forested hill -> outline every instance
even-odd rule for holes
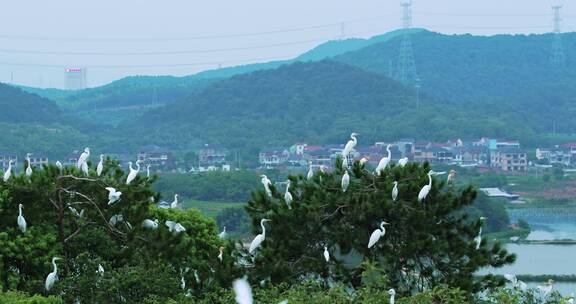
[[[447,106],[445,102],[422,96],[420,109],[416,112],[415,92],[388,78],[334,61],[323,61],[312,63],[297,63],[270,70],[241,75],[215,83],[200,94],[184,102],[168,105],[148,112],[139,118],[116,129],[124,136],[130,134],[134,140],[143,139],[161,145],[178,147],[209,142],[237,148],[256,149],[273,145],[286,145],[298,140],[304,140],[319,143],[341,142],[352,131],[360,132],[364,142],[402,137],[437,138],[460,136],[464,133],[475,135],[487,134],[504,135],[503,131],[521,132],[521,127],[513,123],[505,129],[503,122],[495,121],[488,115],[477,115],[483,111],[472,111],[460,105]]]
[[[538,132],[551,132],[554,119],[557,127],[556,132],[573,133],[576,128],[576,120],[572,119],[576,113],[576,51],[576,33],[563,34],[563,41],[567,59],[565,67],[553,67],[549,60],[551,52],[552,35],[498,35],[494,36],[446,35],[429,32],[423,32],[412,35],[416,65],[423,91],[441,99],[468,104],[472,107],[483,107],[504,104],[528,121],[531,128]],[[395,40],[372,45],[356,51],[337,56],[335,60],[362,68],[362,69],[388,76],[390,62],[397,63],[400,40]]]
[[[49,123],[60,122],[61,118],[60,111],[56,105],[51,101],[34,94],[27,93],[20,89],[4,84],[0,83],[0,122],[9,123]]]

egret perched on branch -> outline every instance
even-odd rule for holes
[[[61,173],[63,170],[63,166],[61,162],[60,161],[56,161],[55,166],[56,164],[56,166],[59,170]]]
[[[97,176],[101,176],[102,172],[103,172],[104,164],[104,155],[102,154],[100,154],[100,160],[97,166],[96,172],[97,174]]]
[[[109,193],[108,198],[109,200],[108,205],[110,205],[120,200],[120,198],[122,194],[122,192],[116,190],[115,188],[111,187],[107,187],[105,188]]]
[[[267,195],[270,197],[272,197],[272,194],[270,188],[271,182],[266,175],[261,175],[261,182],[263,185]]]
[[[98,264],[98,268],[96,272],[101,276],[103,276],[105,271],[102,265],[100,264]]]
[[[399,159],[398,164],[399,166],[404,167],[408,162],[408,158],[406,157],[402,157],[404,158]]]
[[[69,204],[68,203],[68,208],[71,212],[74,215],[79,218],[83,218],[85,210],[83,209],[79,212],[73,207]]]
[[[109,220],[109,224],[110,226],[114,226],[118,223],[123,221],[123,217],[122,214],[115,214],[117,215],[113,215]]]
[[[309,169],[307,173],[307,180],[311,180],[313,177],[314,173],[312,168],[312,164],[313,163],[309,162]]]
[[[20,230],[24,233],[26,232],[27,224],[25,219],[22,213],[23,205],[21,204],[19,204],[19,215],[17,219],[17,222]]]
[[[356,136],[360,134],[354,133],[353,132],[350,136],[351,139],[348,141],[344,148],[342,152],[342,158],[347,158],[348,156],[356,146],[357,145],[357,141]]]
[[[30,178],[33,173],[32,167],[31,166],[30,153],[27,153],[26,158],[27,163],[27,167],[25,171],[25,175]]]
[[[222,232],[219,233],[219,238],[221,239],[225,239],[227,237],[226,226],[224,226]]]
[[[324,246],[324,253],[323,251],[324,258],[326,262],[329,262],[330,258],[330,256],[327,246]]]
[[[474,240],[476,244],[476,250],[479,250],[481,244],[482,238],[482,226],[480,226],[478,234],[474,239]],[[480,217],[480,220],[483,221],[487,218],[484,217]]]
[[[550,279],[549,278],[548,282],[543,285],[541,285],[537,286],[537,287],[540,292],[545,298],[552,292],[554,280]]]
[[[345,192],[347,191],[350,181],[350,178],[347,171],[346,169],[342,177],[341,184],[342,191]]]
[[[266,222],[272,221],[268,219],[262,219],[261,221],[262,233],[257,235],[253,240],[250,245],[249,249],[249,253],[252,254],[253,254],[256,249],[260,246],[265,239],[266,232],[264,224]]]
[[[456,171],[454,170],[450,170],[447,178],[447,184],[452,184],[454,182],[456,175]]]
[[[391,304],[395,304],[395,297],[396,293],[395,289],[390,289],[389,288],[388,293],[390,296],[390,298],[389,303]]]
[[[137,159],[136,164],[137,168],[135,170],[132,166],[132,162],[131,161],[127,164],[129,164],[129,173],[126,180],[126,184],[129,185],[136,177],[140,170],[140,161],[138,160]]]
[[[89,174],[89,169],[88,164],[89,163],[85,162],[83,163],[82,163],[81,167],[81,171],[83,172],[85,176],[88,176]]]
[[[144,221],[143,219],[142,225],[144,228],[153,229],[151,230],[156,230],[158,227],[159,223],[158,219],[153,220],[149,219],[145,219]]]
[[[286,182],[286,191],[284,197],[284,199],[289,210],[290,208],[291,210],[291,204],[293,200],[293,198],[290,192],[289,191],[290,186],[292,181],[288,180]]]
[[[186,231],[185,227],[179,223],[172,221],[169,220],[165,222],[165,225],[168,227],[169,231],[176,235],[182,232]]]
[[[392,200],[395,201],[396,201],[396,200],[398,196],[398,182],[396,181],[392,182],[394,183],[394,187],[393,187],[391,195],[392,195]]]
[[[365,165],[368,161],[368,158],[364,157],[362,157],[359,162],[361,166]]]
[[[146,167],[146,174],[147,178],[150,178],[151,175],[150,170],[151,165],[149,163]]]
[[[387,154],[387,156],[380,159],[379,164],[378,164],[376,169],[376,173],[379,177],[381,173],[381,172],[386,169],[391,160],[391,153],[390,149],[391,145],[389,143],[386,148]]]
[[[238,279],[233,282],[233,288],[235,295],[235,299],[237,304],[253,304],[253,300],[252,291],[250,286],[246,278],[240,278],[242,279]]]
[[[428,195],[432,185],[432,180],[431,175],[436,173],[432,170],[430,170],[427,175],[428,175],[429,183],[423,187],[420,191],[418,195],[418,201],[421,202],[426,199],[427,195]]]
[[[84,150],[84,151],[79,157],[76,164],[78,169],[81,169],[83,164],[87,162],[90,155],[90,148],[86,147]]]
[[[12,165],[13,161],[14,160],[10,159],[8,165],[8,167],[6,171],[3,176],[3,181],[6,182],[11,178],[12,170]]]
[[[172,203],[170,204],[170,208],[174,209],[178,207],[178,194],[175,194],[174,197],[174,199]]]
[[[57,269],[56,260],[60,260],[61,259],[57,257],[53,257],[52,260],[53,267],[53,271],[50,273],[48,275],[46,279],[45,284],[46,291],[48,291],[53,287],[54,283],[58,280]]]
[[[369,241],[368,246],[369,249],[377,243],[379,239],[385,235],[386,231],[384,225],[388,225],[388,223],[384,221],[382,221],[380,225],[380,229],[378,229],[374,230],[370,237]]]
[[[225,248],[223,247],[219,247],[219,252],[218,256],[217,256],[220,262],[222,262],[223,258],[223,252]]]
[[[511,283],[514,289],[515,288],[525,291],[527,288],[527,284],[520,280],[517,280],[517,278],[515,275],[509,274],[504,274],[504,278],[511,282]]]

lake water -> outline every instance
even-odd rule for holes
[[[568,207],[564,208],[544,208],[522,209],[509,209],[508,211],[511,222],[516,222],[520,219],[526,220],[529,224],[532,231],[527,239],[530,240],[562,240],[569,239],[576,240],[576,209],[573,207]]]

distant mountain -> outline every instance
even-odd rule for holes
[[[18,88],[12,87],[12,86],[0,83],[0,122],[13,123],[53,123],[61,121],[61,115],[60,111],[54,102],[34,94],[28,93]]]
[[[388,78],[334,61],[321,61],[312,63],[296,63],[275,69],[240,75],[215,83],[186,102],[170,104],[146,113],[140,117],[119,127],[117,137],[131,136],[131,143],[140,144],[147,142],[177,148],[196,146],[205,143],[214,143],[236,148],[255,151],[260,148],[277,145],[286,145],[302,140],[317,143],[336,143],[344,141],[352,131],[362,133],[362,142],[369,143],[379,140],[405,137],[435,139],[443,139],[454,136],[490,134],[505,135],[507,130],[518,132],[522,127],[516,122],[513,114],[499,115],[502,120],[480,115],[487,110],[471,111],[465,106],[433,99],[423,95],[420,108],[417,112],[414,91]]]

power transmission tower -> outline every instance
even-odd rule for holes
[[[412,4],[411,0],[401,2],[403,13],[402,19],[403,25],[403,31],[397,67],[396,79],[402,83],[414,85],[418,78],[414,59],[411,36],[412,18]]]
[[[557,67],[565,65],[565,57],[562,40],[561,29],[561,17],[560,13],[562,6],[558,5],[552,6],[554,14],[554,25],[553,36],[552,51],[550,60],[552,65]]]

